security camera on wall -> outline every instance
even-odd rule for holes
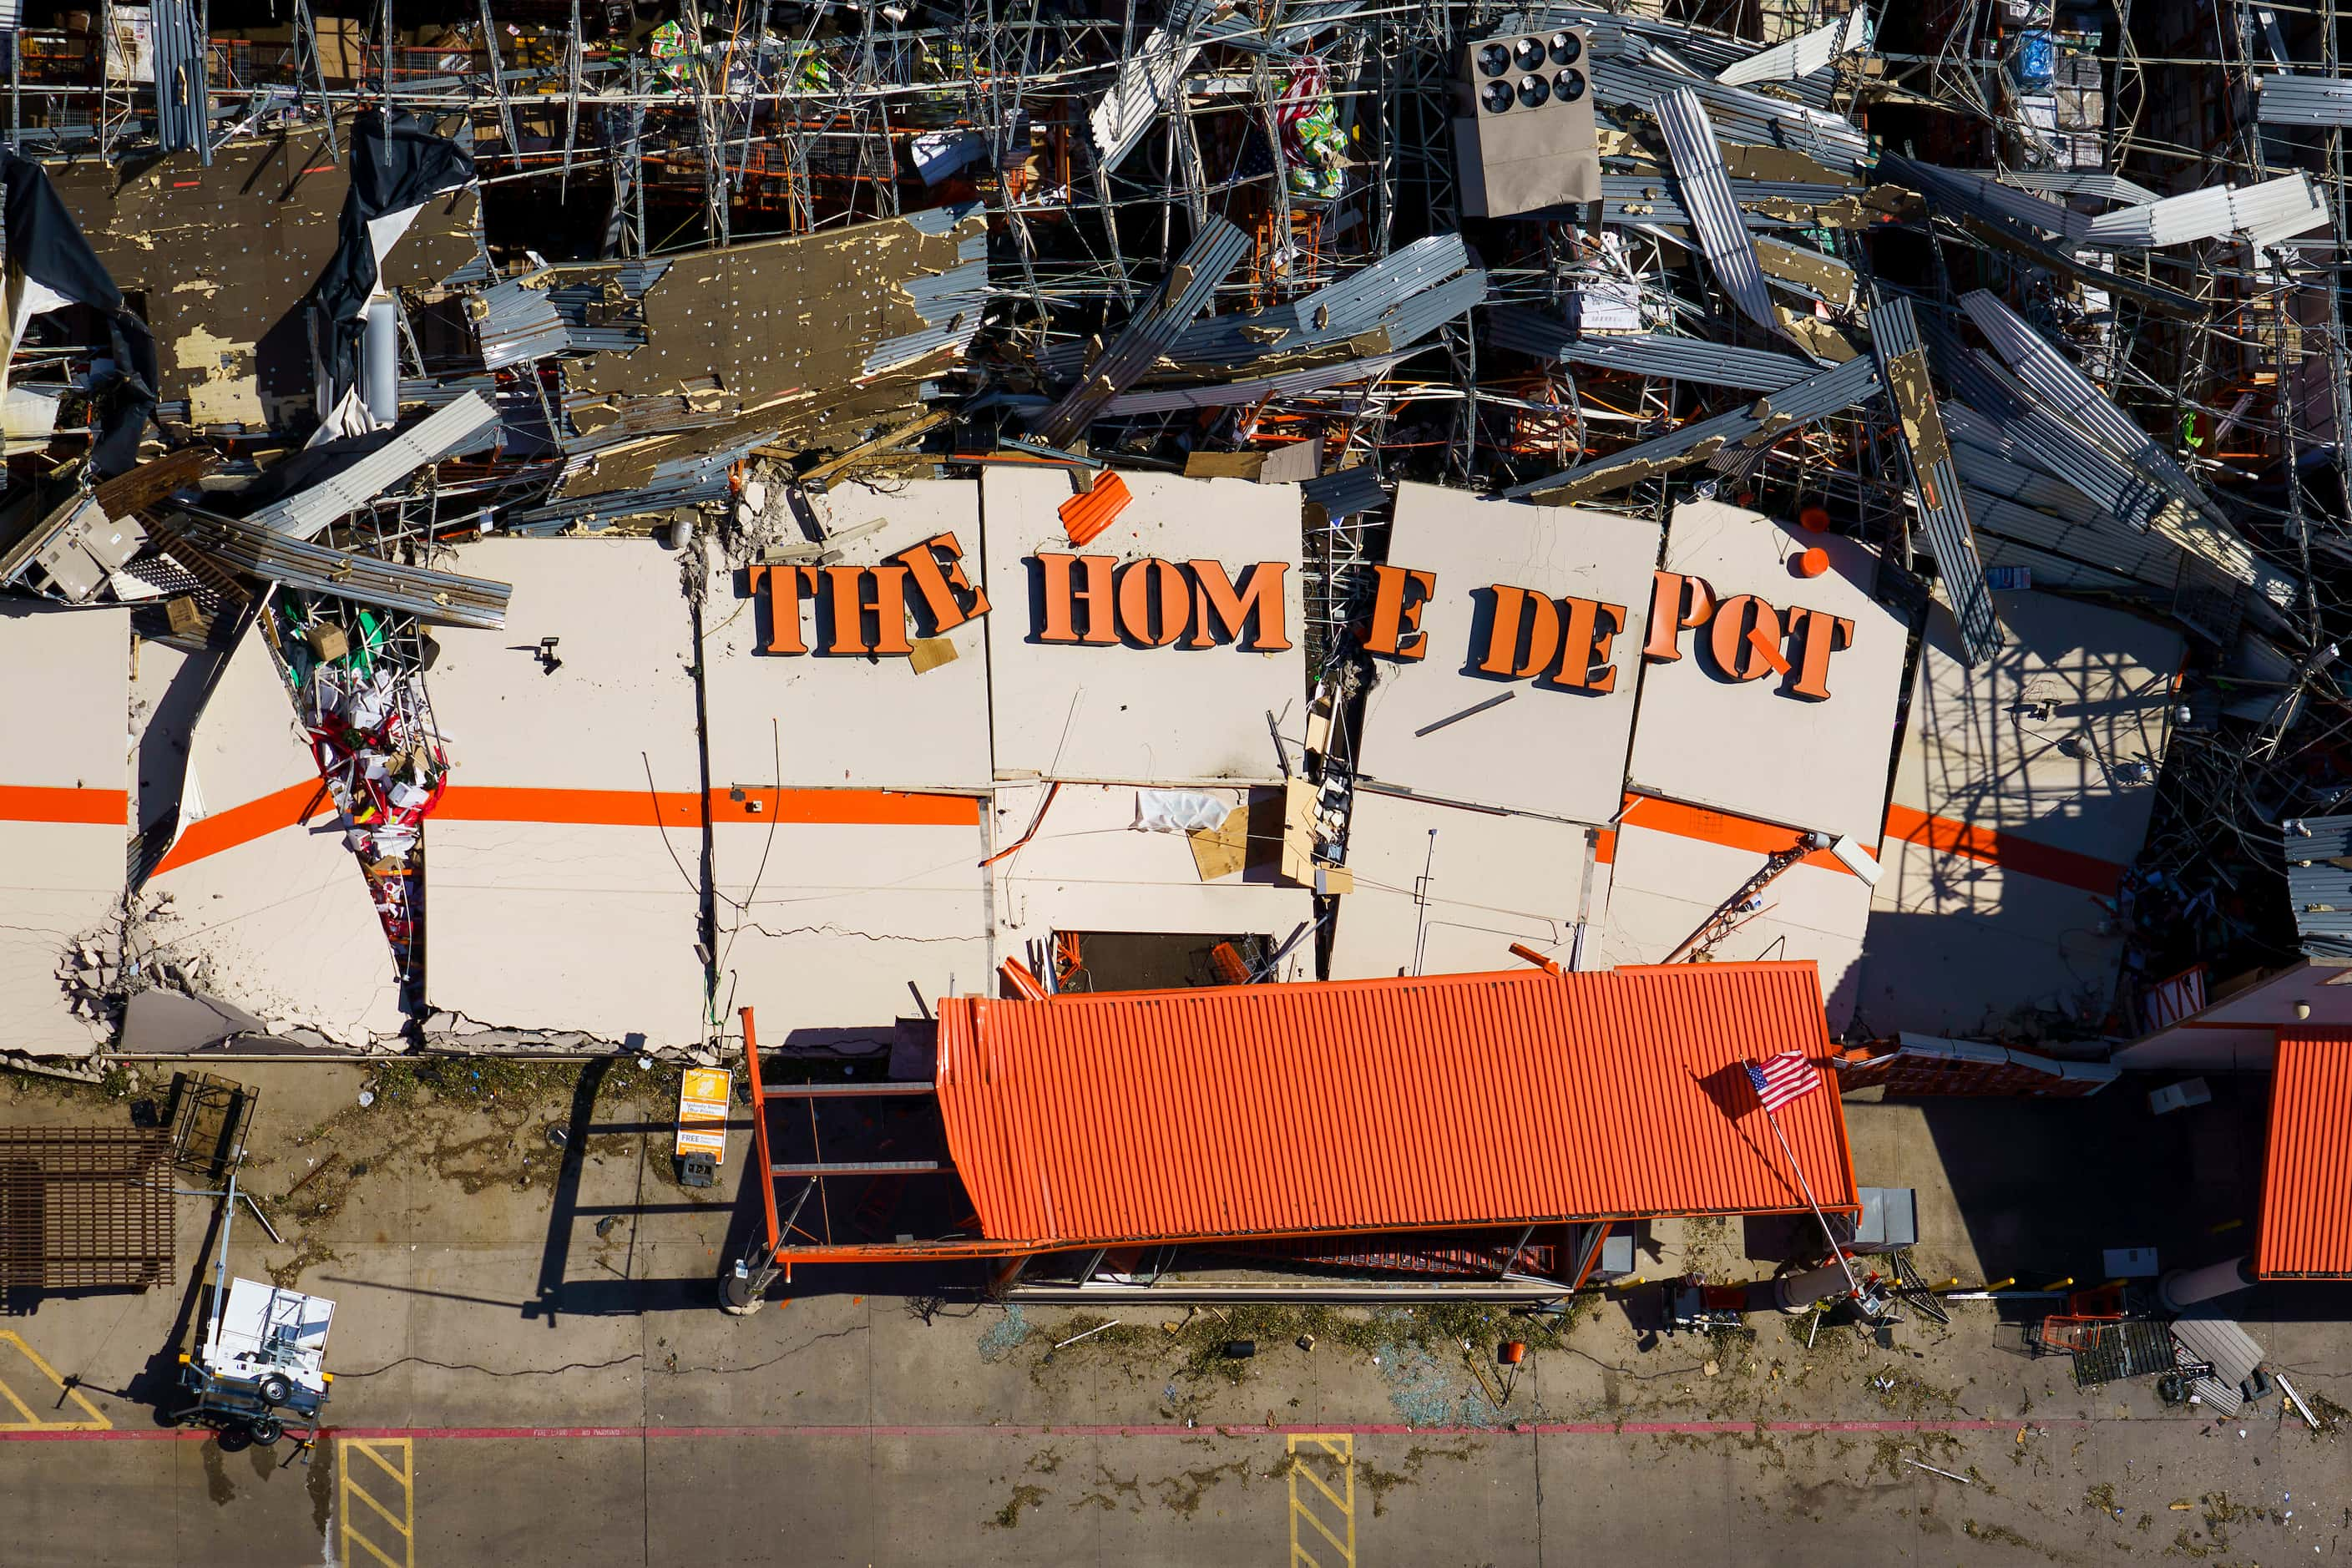
[[[1504,216],[1600,199],[1601,183],[1587,34],[1580,28],[1560,28],[1538,33],[1500,35],[1465,45],[1454,125],[1462,211],[1468,216]]]

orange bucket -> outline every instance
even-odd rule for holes
[[[1527,1348],[1524,1342],[1502,1342],[1498,1348],[1498,1360],[1501,1364],[1516,1365],[1523,1360]]]

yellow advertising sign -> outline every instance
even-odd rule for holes
[[[683,1075],[678,1110],[675,1153],[681,1157],[690,1152],[708,1152],[715,1162],[723,1163],[731,1087],[731,1073],[728,1068],[688,1068]]]

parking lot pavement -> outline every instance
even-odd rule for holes
[[[0,1564],[666,1564],[691,1561],[858,1564],[1089,1560],[1145,1563],[1527,1563],[1737,1557],[1743,1562],[2046,1563],[2338,1561],[2352,1545],[2352,1469],[2341,1439],[2314,1437],[2270,1399],[2243,1422],[2216,1423],[2160,1405],[2145,1383],[2078,1392],[2063,1359],[2025,1356],[2018,1325],[1991,1305],[1954,1303],[1951,1327],[1911,1321],[1885,1334],[1759,1313],[1742,1336],[1657,1336],[1654,1285],[1600,1301],[1555,1336],[1527,1321],[1342,1310],[1308,1325],[1276,1310],[1230,1321],[1181,1307],[1113,1308],[1130,1321],[1071,1344],[1104,1313],[985,1303],[961,1277],[804,1277],[749,1320],[718,1313],[710,1288],[737,1215],[648,1182],[638,1142],[600,1135],[565,1200],[552,1197],[537,1109],[437,1123],[421,1152],[379,1136],[360,1151],[371,1171],[324,1205],[274,1203],[284,1247],[241,1222],[231,1252],[236,1271],[290,1279],[337,1301],[329,1434],[310,1461],[159,1426],[156,1413],[201,1300],[211,1205],[182,1200],[179,1289],[40,1299],[0,1336]],[[2306,1395],[2352,1405],[2347,1329],[2270,1289],[2248,1295],[2250,1328]],[[1502,1372],[1448,1335],[1525,1335],[1534,1345],[1499,1409]],[[279,1146],[256,1184],[271,1198],[330,1152]],[[1234,1361],[1211,1352],[1246,1333],[1256,1353]],[[1702,1227],[1675,1245],[1729,1248]]]

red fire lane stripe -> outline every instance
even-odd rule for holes
[[[1370,1423],[1280,1425],[1231,1424],[1195,1428],[1176,1425],[841,1425],[700,1426],[335,1426],[321,1429],[320,1437],[486,1441],[708,1438],[935,1438],[997,1441],[1008,1436],[1073,1436],[1124,1439],[1239,1437],[1318,1434],[1388,1436],[1701,1436],[1753,1434],[1759,1429],[1790,1435],[1888,1432],[1896,1433],[2009,1430],[2017,1423],[2002,1420],[1958,1418],[1944,1420],[1792,1420],[1763,1423],[1723,1420],[1528,1423],[1495,1427]],[[86,1430],[0,1427],[0,1442],[203,1441],[212,1434],[198,1428]],[[2034,1418],[2036,1426],[2086,1426],[2095,1418]]]

